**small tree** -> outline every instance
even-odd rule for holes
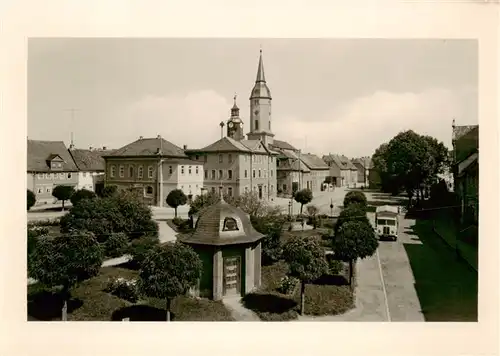
[[[31,207],[35,205],[36,201],[36,197],[34,193],[30,190],[28,188],[27,193],[27,210],[30,210]]]
[[[62,201],[62,208],[64,211],[64,207],[65,201],[70,199],[74,192],[75,191],[73,186],[58,185],[53,189],[52,194],[57,199]]]
[[[314,228],[318,227],[317,226],[317,215],[319,212],[319,210],[317,206],[313,205],[307,205],[306,209],[307,211],[308,216],[309,216]]]
[[[119,257],[123,255],[126,251],[128,246],[129,240],[128,236],[124,233],[113,233],[108,237],[104,243],[105,252],[106,256],[111,257]]]
[[[149,297],[164,299],[166,300],[166,320],[170,322],[170,312],[172,299],[187,292],[190,288],[195,286],[201,275],[202,269],[202,263],[195,251],[188,246],[179,242],[167,244],[153,249],[142,263],[139,279],[139,290],[145,295]]]
[[[304,312],[305,296],[305,284],[313,281],[319,278],[323,275],[329,272],[329,266],[326,260],[324,250],[317,239],[297,236],[294,236],[284,244],[283,251],[283,257],[289,265],[290,271],[290,275],[297,278],[301,281],[301,294],[300,313],[302,316]]]
[[[347,221],[341,225],[332,242],[335,259],[349,262],[349,283],[352,287],[353,261],[358,258],[365,258],[374,254],[378,247],[378,240],[376,237],[373,227],[368,223],[364,221]]]
[[[367,199],[364,193],[359,191],[350,191],[345,195],[344,199],[343,204],[345,208],[350,206],[352,204],[358,204],[365,207],[367,206]]]
[[[304,205],[309,203],[311,202],[313,198],[312,191],[308,189],[303,189],[301,190],[296,192],[294,196],[295,201],[301,204],[300,215],[302,215],[303,207]]]
[[[70,198],[70,200],[73,206],[74,206],[80,201],[84,199],[92,199],[96,197],[96,194],[92,191],[84,189],[80,189],[75,191]]]
[[[338,218],[334,228],[334,234],[337,234],[340,228],[344,223],[352,221],[360,221],[369,224],[369,221],[366,215],[366,207],[358,204],[352,204],[342,210]]]
[[[251,216],[251,221],[254,228],[259,232],[265,235],[262,241],[262,263],[267,265],[277,261],[281,258],[282,250],[281,241],[281,237],[286,220],[286,216],[281,215],[278,210],[269,210],[269,213],[263,216]]]
[[[190,205],[189,216],[191,216],[197,213],[206,207],[210,206],[220,201],[220,195],[214,192],[210,192],[202,195],[197,195]]]
[[[175,218],[177,218],[177,210],[178,206],[185,205],[187,202],[187,198],[183,191],[179,189],[173,189],[168,195],[166,199],[167,204],[175,210]]]
[[[70,290],[77,284],[98,274],[103,260],[103,252],[97,240],[93,234],[88,232],[76,232],[68,235],[61,235],[54,238],[42,237],[39,238],[34,249],[29,256],[28,263],[28,270],[30,277],[49,287],[53,287],[62,286],[63,305],[62,306],[62,320],[67,321],[67,302],[70,297]]]

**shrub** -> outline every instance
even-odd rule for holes
[[[327,255],[327,260],[329,267],[329,274],[333,275],[337,275],[342,272],[344,266],[342,261],[338,260],[333,257],[333,255]]]
[[[56,226],[60,225],[60,221],[59,217],[54,219],[43,220],[29,221],[27,224],[29,229],[31,227],[44,226]]]
[[[32,227],[29,227],[28,230],[28,236],[35,237],[46,235],[49,233],[49,229],[47,227],[43,226],[36,226]]]
[[[154,247],[158,246],[159,242],[158,238],[147,236],[141,238],[133,240],[128,249],[129,254],[132,256],[132,261],[136,266],[140,266],[145,259],[148,253],[153,250]]]
[[[182,218],[178,217],[174,217],[174,219],[172,219],[172,223],[176,226],[178,227],[185,221]]]
[[[345,195],[343,203],[345,209],[346,208],[352,204],[359,204],[366,207],[367,205],[367,199],[364,193],[360,191],[350,191]]]
[[[70,200],[73,206],[74,206],[80,201],[84,199],[92,199],[96,197],[96,194],[93,192],[89,190],[84,189],[80,189],[80,190],[75,191],[70,198]]]
[[[35,205],[36,201],[36,197],[32,190],[27,190],[27,210],[30,210],[31,207]]]
[[[119,257],[126,253],[129,241],[129,239],[125,233],[112,233],[105,241],[104,245],[106,256],[113,257]]]
[[[288,295],[293,293],[295,289],[295,288],[300,281],[296,278],[294,277],[286,276],[282,278],[281,279],[277,288],[277,291],[283,294],[284,294]]]
[[[139,294],[137,286],[137,280],[133,279],[132,280],[128,280],[122,277],[115,278],[109,279],[105,291],[114,295],[122,299],[126,300],[130,302],[135,303],[139,300]]]
[[[118,187],[115,185],[106,185],[100,192],[101,195],[100,196],[104,198],[108,197],[112,197],[116,195],[118,191]]]

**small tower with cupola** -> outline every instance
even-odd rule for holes
[[[235,140],[239,141],[244,139],[243,128],[243,123],[239,115],[239,109],[236,103],[236,94],[234,97],[234,103],[231,109],[231,114],[230,118],[227,123],[227,136]]]

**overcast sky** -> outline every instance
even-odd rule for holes
[[[219,121],[228,119],[235,91],[247,133],[249,125],[249,96],[255,80],[260,49],[262,45],[266,79],[272,94],[273,131],[276,139],[284,140],[305,151],[318,154],[337,153],[352,157],[371,155],[378,146],[403,130],[412,129],[419,133],[432,135],[451,147],[451,124],[454,116],[458,124],[477,124],[478,62],[476,41],[462,40],[242,39],[30,39],[28,49],[28,135],[30,139],[70,141],[70,133],[73,128],[75,145],[80,148],[105,146],[117,149],[141,136],[154,138],[159,134],[176,145],[201,148],[220,138]],[[77,109],[72,125],[70,108]]]

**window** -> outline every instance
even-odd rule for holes
[[[219,170],[219,179],[222,179],[223,177],[223,171],[221,170]]]
[[[245,193],[248,193],[248,187],[246,185],[245,189]]]
[[[238,229],[238,227],[235,219],[231,217],[228,217],[224,219],[223,231],[237,231]]]
[[[227,192],[228,196],[232,197],[233,195],[232,191],[232,187],[228,187],[227,190]]]
[[[50,179],[50,174],[48,173],[45,174],[45,179]]]
[[[228,179],[231,180],[232,178],[232,170],[228,170]]]
[[[59,173],[59,177],[60,179],[64,179],[64,173]]]
[[[69,178],[72,178],[72,173],[71,172],[67,174],[68,179]]]
[[[377,225],[386,225],[386,220],[380,219],[377,220]]]
[[[219,163],[223,163],[223,155],[221,154],[219,154]]]
[[[255,168],[252,172],[253,178],[256,178],[256,175]]]
[[[247,178],[248,176],[248,172],[246,169],[244,172],[244,177]]]
[[[173,171],[173,167],[171,166],[169,166],[169,175],[172,175]]]
[[[47,187],[46,189],[46,193],[51,193],[51,187]]]
[[[260,179],[261,175],[261,169],[259,169],[258,173],[260,174],[258,175]]]
[[[215,193],[216,191],[215,187],[212,187],[211,189],[212,193]]]
[[[38,188],[37,192],[40,194],[43,192],[42,188]]]
[[[395,226],[396,224],[395,220],[386,220],[387,225],[391,226]]]
[[[231,163],[232,163],[232,154],[229,154],[228,157],[228,162]]]
[[[199,173],[199,167],[197,166],[196,165],[195,170],[196,175],[200,174]]]
[[[195,160],[199,160],[199,155],[195,155]]]
[[[188,174],[191,175],[192,173],[192,166],[188,166]]]
[[[125,166],[121,165],[119,167],[119,177],[124,177],[124,167]]]
[[[154,167],[150,166],[148,168],[148,178],[153,178],[153,168]]]
[[[129,177],[132,178],[134,177],[134,168],[133,166],[129,166]]]
[[[283,184],[283,191],[287,191],[287,185],[285,184]]]
[[[139,166],[138,169],[138,178],[143,178],[143,166]]]
[[[37,174],[38,179],[43,179],[44,175],[40,173]]]
[[[212,170],[211,175],[212,180],[215,180],[216,178],[216,171],[214,170]]]
[[[181,166],[181,175],[184,175],[184,166]]]
[[[259,122],[256,118],[255,123],[255,130],[258,131],[259,129]]]
[[[146,194],[148,195],[152,195],[153,193],[153,188],[151,186],[147,186],[146,189]]]

